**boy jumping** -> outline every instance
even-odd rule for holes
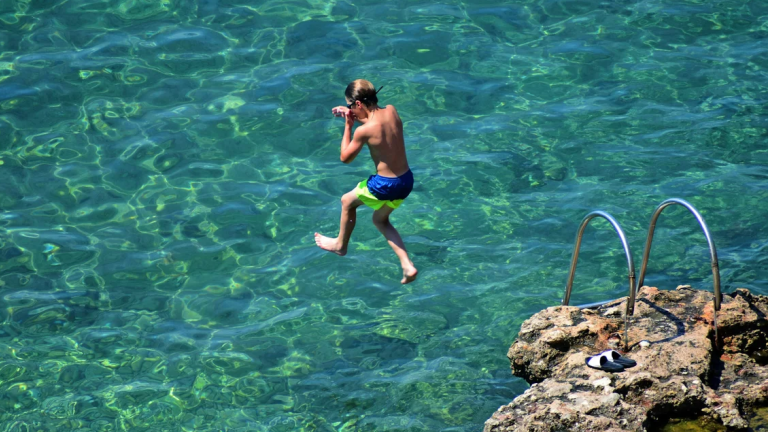
[[[341,201],[342,205],[340,227],[338,237],[332,238],[315,233],[315,240],[319,248],[344,256],[356,221],[356,208],[364,204],[374,209],[373,223],[384,236],[400,260],[403,271],[402,284],[406,284],[416,279],[418,272],[409,258],[400,235],[389,221],[389,216],[412,191],[414,180],[406,158],[402,122],[394,106],[378,107],[377,91],[369,81],[358,79],[348,85],[345,92],[347,107],[341,106],[332,109],[333,114],[345,118],[345,128],[341,143],[341,162],[351,163],[366,143],[376,167],[377,174],[358,184],[356,188],[342,196]],[[361,123],[352,137],[352,129],[356,120]]]

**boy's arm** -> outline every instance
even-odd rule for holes
[[[341,151],[340,160],[346,164],[350,163],[354,160],[361,150],[368,137],[365,133],[365,127],[359,127],[356,131],[353,138],[351,129],[354,122],[353,118],[351,122],[348,116],[345,128],[341,143]]]

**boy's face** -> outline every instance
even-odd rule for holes
[[[347,100],[347,105],[348,109],[353,110],[355,110],[359,109],[360,102],[355,100],[356,101],[353,101]]]

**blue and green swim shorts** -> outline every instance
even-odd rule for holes
[[[410,170],[400,176],[395,178],[385,177],[377,175],[372,175],[365,181],[361,181],[355,190],[358,198],[367,206],[377,210],[386,204],[393,209],[398,208],[403,201],[411,192],[413,188],[414,180],[412,172]]]

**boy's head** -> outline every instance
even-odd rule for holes
[[[356,105],[356,101],[359,101],[368,108],[370,108],[378,103],[377,95],[377,91],[373,85],[373,84],[366,80],[362,79],[358,79],[348,84],[348,85],[345,91],[345,98],[347,99],[347,103],[351,105]]]

